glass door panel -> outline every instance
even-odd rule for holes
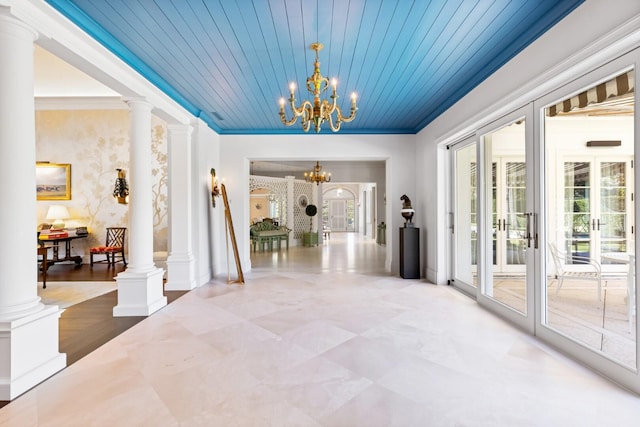
[[[487,249],[486,258],[490,257],[492,264],[481,276],[481,295],[487,298],[490,304],[497,304],[526,317],[528,310],[528,280],[527,276],[529,240],[527,238],[528,223],[532,218],[527,212],[527,190],[531,191],[531,187],[527,188],[527,166],[525,161],[527,148],[526,120],[520,117],[500,128],[484,133],[481,137],[481,149],[485,163],[483,184],[486,189],[484,193],[491,196],[491,200],[481,205],[485,207],[490,222],[482,226],[490,240],[490,246],[481,246]]]
[[[635,304],[635,263],[633,225],[633,183],[636,179],[632,166],[634,154],[634,97],[632,91],[615,98],[615,108],[605,99],[568,110],[559,107],[562,101],[544,109],[544,156],[547,167],[544,192],[546,200],[545,237],[547,248],[545,282],[542,288],[542,324],[571,342],[625,366],[635,368],[637,347],[634,316]],[[602,87],[615,87],[608,83],[626,79],[627,72],[601,84]],[[583,93],[594,93],[596,86],[585,88]],[[570,98],[563,105],[575,105]]]
[[[600,213],[597,223],[597,231],[599,231],[600,245],[600,258],[603,263],[607,260],[603,258],[603,254],[614,253],[623,253],[627,252],[627,219],[628,215],[627,211],[626,162],[601,162],[600,167]]]
[[[450,226],[452,237],[452,284],[465,292],[475,295],[477,284],[477,264],[478,260],[477,253],[478,245],[477,202],[477,144],[468,140],[453,146],[452,167],[452,179],[454,192],[451,203],[452,222]]]
[[[504,209],[506,220],[503,220],[504,235],[506,250],[506,258],[504,261],[505,267],[502,271],[521,271],[521,268],[514,270],[506,268],[506,266],[522,266],[526,263],[525,256],[526,240],[525,242],[526,220],[525,210],[526,204],[526,168],[524,162],[506,162],[505,166],[506,175]]]
[[[566,262],[573,264],[584,264],[584,258],[589,258],[592,252],[591,235],[592,204],[591,197],[591,162],[564,162],[564,243],[561,245],[563,252],[571,255]]]

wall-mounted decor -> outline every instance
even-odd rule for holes
[[[113,195],[117,200],[119,204],[128,204],[129,190],[128,184],[126,180],[126,173],[123,169],[117,168],[117,176],[114,187]]]
[[[71,200],[71,164],[61,164],[44,162],[40,162],[36,164],[36,184],[37,200]]]
[[[210,171],[211,177],[211,195],[212,205],[215,209],[216,205],[216,197],[220,197],[221,193],[219,188],[219,184],[215,169],[211,167]]]
[[[308,203],[308,198],[305,194],[301,194],[298,198],[298,205],[303,209],[305,209],[307,207]]]

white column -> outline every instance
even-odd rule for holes
[[[3,224],[3,243],[0,247],[0,400],[11,400],[65,367],[67,356],[58,352],[58,321],[60,314],[57,306],[43,306],[37,293],[36,215],[35,166],[35,128],[33,43],[37,36],[36,32],[10,15],[7,9],[0,7],[0,103],[0,196],[2,206],[0,213],[0,224]]]
[[[151,166],[151,115],[152,105],[145,100],[137,99],[129,99],[130,113],[130,180],[128,244],[128,268],[116,277],[118,288],[118,304],[113,310],[114,316],[147,316],[168,304],[163,292],[163,270],[155,267],[153,260],[153,216]]]
[[[295,198],[294,184],[295,176],[285,176],[285,179],[287,179],[287,221],[286,226],[291,230],[290,235],[290,243],[295,245],[297,241],[293,238],[294,234],[295,223],[294,218],[294,206],[297,201]]]
[[[191,177],[192,171],[191,159],[192,139],[192,128],[188,125],[168,125],[169,149],[168,163],[169,173],[169,189],[170,253],[167,260],[168,279],[164,289],[169,290],[190,290],[196,287],[195,272],[195,261],[192,248],[192,198],[191,193],[192,181]]]
[[[323,208],[322,210],[323,202],[324,183],[320,183],[318,190],[318,198],[316,204],[318,210],[316,216],[317,217],[318,239],[319,244],[323,244],[323,223],[322,216]]]

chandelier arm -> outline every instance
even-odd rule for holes
[[[342,121],[347,123],[352,121],[355,119],[356,115],[357,108],[355,105],[355,103],[353,103],[351,107],[350,116],[346,117],[342,116],[341,111],[340,113],[342,117]]]
[[[281,122],[286,126],[291,126],[297,122],[297,116],[294,115],[290,120],[287,120],[284,114],[281,114]]]
[[[302,114],[302,127],[304,132],[308,132],[313,116],[313,106],[309,101],[305,101],[301,106]]]
[[[294,113],[293,117],[289,120],[286,119],[286,115],[283,109],[282,109],[279,114],[282,122],[285,126],[291,126],[296,123],[298,116]]]
[[[295,103],[295,99],[291,98],[293,99],[290,99],[290,107],[293,112],[295,116],[301,116],[305,113],[305,108],[309,105],[311,105],[309,101],[307,100],[306,100],[300,104],[300,106],[296,108]]]
[[[341,121],[339,108],[337,108],[338,114],[337,118],[336,125],[334,125],[333,120],[333,116],[331,115],[330,114],[328,118],[330,129],[334,132],[338,132],[340,129],[341,125]]]

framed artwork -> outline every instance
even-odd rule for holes
[[[43,163],[36,163],[36,188],[37,200],[71,200],[71,164],[62,164],[41,162]]]
[[[298,205],[303,209],[305,209],[308,204],[308,197],[305,195],[303,194],[298,197]]]

